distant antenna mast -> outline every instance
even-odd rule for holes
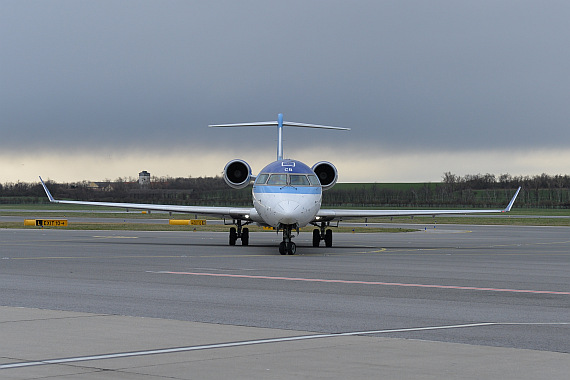
[[[277,150],[277,160],[282,162],[283,158],[283,126],[291,127],[314,128],[326,129],[343,130],[350,130],[350,128],[337,127],[331,126],[318,125],[301,123],[292,122],[288,122],[283,120],[283,114],[279,112],[277,122],[273,121],[263,122],[247,123],[231,124],[227,124],[209,125],[209,127],[258,127],[277,126],[278,133]]]

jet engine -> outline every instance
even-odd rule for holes
[[[227,163],[224,169],[223,176],[226,183],[231,187],[236,189],[240,189],[244,188],[249,185],[252,176],[252,172],[250,167],[245,161],[238,159],[234,159]]]
[[[336,168],[331,162],[322,161],[313,165],[312,169],[317,176],[322,186],[322,189],[325,190],[330,189],[337,181],[338,177],[338,173]]]

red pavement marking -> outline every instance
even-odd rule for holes
[[[558,291],[532,290],[524,289],[511,289],[493,288],[481,287],[459,286],[443,285],[425,284],[403,283],[382,282],[368,281],[340,280],[305,278],[270,276],[248,275],[229,274],[217,273],[185,272],[163,271],[153,272],[154,273],[173,274],[201,276],[220,277],[234,278],[257,279],[293,281],[328,283],[355,284],[370,285],[391,286],[444,289],[467,290],[489,291],[498,292],[522,293],[541,294],[570,295],[570,292]]]

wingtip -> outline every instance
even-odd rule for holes
[[[520,186],[519,186],[516,192],[506,208],[505,208],[504,212],[510,212],[513,205],[522,187]]]
[[[55,200],[48,189],[45,183],[41,177],[40,175],[39,177],[40,181],[47,196],[50,202],[56,202]]]

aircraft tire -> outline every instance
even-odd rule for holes
[[[279,245],[279,252],[281,255],[285,255],[286,254],[285,243],[286,242],[281,242]]]
[[[248,246],[249,242],[249,229],[247,228],[243,228],[242,233],[241,241],[243,246]]]
[[[230,228],[229,237],[229,244],[230,246],[234,246],[236,244],[237,238],[237,232],[235,227],[231,227],[233,228]]]
[[[292,242],[290,242],[287,247],[287,254],[290,255],[294,255],[296,252],[296,244]]]
[[[314,229],[313,232],[313,239],[312,241],[313,247],[319,247],[320,243],[320,233],[319,229]]]
[[[325,246],[328,247],[332,247],[332,230],[328,229],[325,233]]]

